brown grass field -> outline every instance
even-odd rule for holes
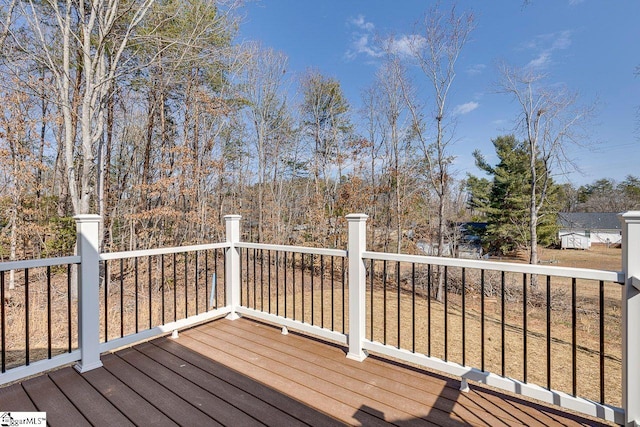
[[[416,294],[412,292],[411,265],[400,263],[401,286],[398,294],[396,263],[388,263],[386,285],[383,284],[382,266],[376,263],[372,299],[370,275],[367,280],[367,338],[445,359],[445,328],[447,333],[446,360],[481,369],[483,347],[485,370],[502,375],[502,315],[500,273],[485,272],[484,339],[482,343],[482,313],[479,271],[465,271],[465,298],[463,311],[460,269],[449,268],[447,304],[428,298],[425,287],[426,271],[421,267],[416,268]],[[174,280],[172,259],[166,259],[164,281],[161,273],[159,257],[139,259],[136,309],[135,272],[131,263],[125,263],[122,279],[122,307],[118,263],[111,264],[106,313],[109,340],[136,332],[136,311],[139,331],[162,323],[162,295],[165,299],[164,320],[168,322],[206,310],[211,296],[205,291],[205,282],[210,289],[213,260],[210,256],[207,272],[200,257],[197,290],[194,256],[178,255]],[[342,312],[342,305],[348,306],[348,295],[342,295],[341,261],[336,258],[332,276],[328,258],[321,270],[318,256],[314,257],[313,284],[309,256],[305,256],[305,271],[303,280],[298,253],[295,270],[296,292],[294,297],[290,255],[286,274],[280,257],[277,269],[274,256],[269,277],[268,258],[262,256],[263,270],[243,267],[242,305],[270,311],[284,316],[286,295],[287,316],[299,320],[343,332],[341,324],[348,322],[348,314]],[[532,289],[527,281],[526,325],[524,321],[523,275],[505,274],[505,305],[504,376],[524,381],[524,347],[526,326],[527,364],[527,382],[547,387],[547,331],[546,282],[541,278],[536,289]],[[599,348],[599,286],[598,282],[576,281],[576,318],[577,396],[600,401]],[[570,279],[551,278],[551,388],[572,394],[572,324]],[[604,402],[617,407],[621,401],[621,382],[620,285],[607,283],[605,287],[605,375]],[[31,361],[47,358],[48,338],[47,287],[45,269],[32,269],[29,276],[29,356]],[[24,272],[17,272],[17,288],[9,292],[5,275],[6,368],[25,364],[25,297]],[[621,252],[619,248],[594,247],[588,251],[543,249],[540,259],[551,265],[612,270],[621,269]],[[53,271],[51,283],[51,338],[52,356],[66,351],[69,342],[66,269]],[[223,304],[223,272],[221,256],[218,263],[216,304]],[[104,291],[101,287],[101,332],[103,341],[105,324]],[[71,348],[77,348],[77,325],[72,321]],[[76,319],[77,305],[72,300],[71,318]],[[286,293],[284,289],[285,273],[288,279]]]

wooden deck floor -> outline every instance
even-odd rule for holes
[[[162,338],[103,356],[104,367],[82,374],[68,367],[0,389],[0,411],[46,411],[49,424],[53,426],[107,425],[112,426],[142,425],[229,426],[259,425],[282,426],[311,425],[316,426],[347,425],[445,425],[449,426],[472,425],[494,426],[501,425],[598,425],[596,421],[565,413],[557,409],[539,405],[473,385],[470,393],[460,393],[458,381],[371,356],[361,363],[346,359],[344,348],[292,333],[284,337],[278,328],[245,319],[230,321],[222,319],[182,332],[177,340]]]

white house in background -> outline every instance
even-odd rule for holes
[[[618,217],[618,213],[608,212],[590,212],[588,213],[562,212],[558,214],[558,219],[560,227],[559,236],[562,248],[588,249],[593,244],[605,244],[609,245],[622,243],[622,230],[620,221]]]

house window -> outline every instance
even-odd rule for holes
[[[590,230],[585,230],[585,234],[584,232],[585,237],[588,237],[589,239],[590,235]]]

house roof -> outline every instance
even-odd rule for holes
[[[588,230],[621,230],[621,225],[617,212],[560,212],[558,215],[558,219],[559,223],[562,228],[576,228]]]

